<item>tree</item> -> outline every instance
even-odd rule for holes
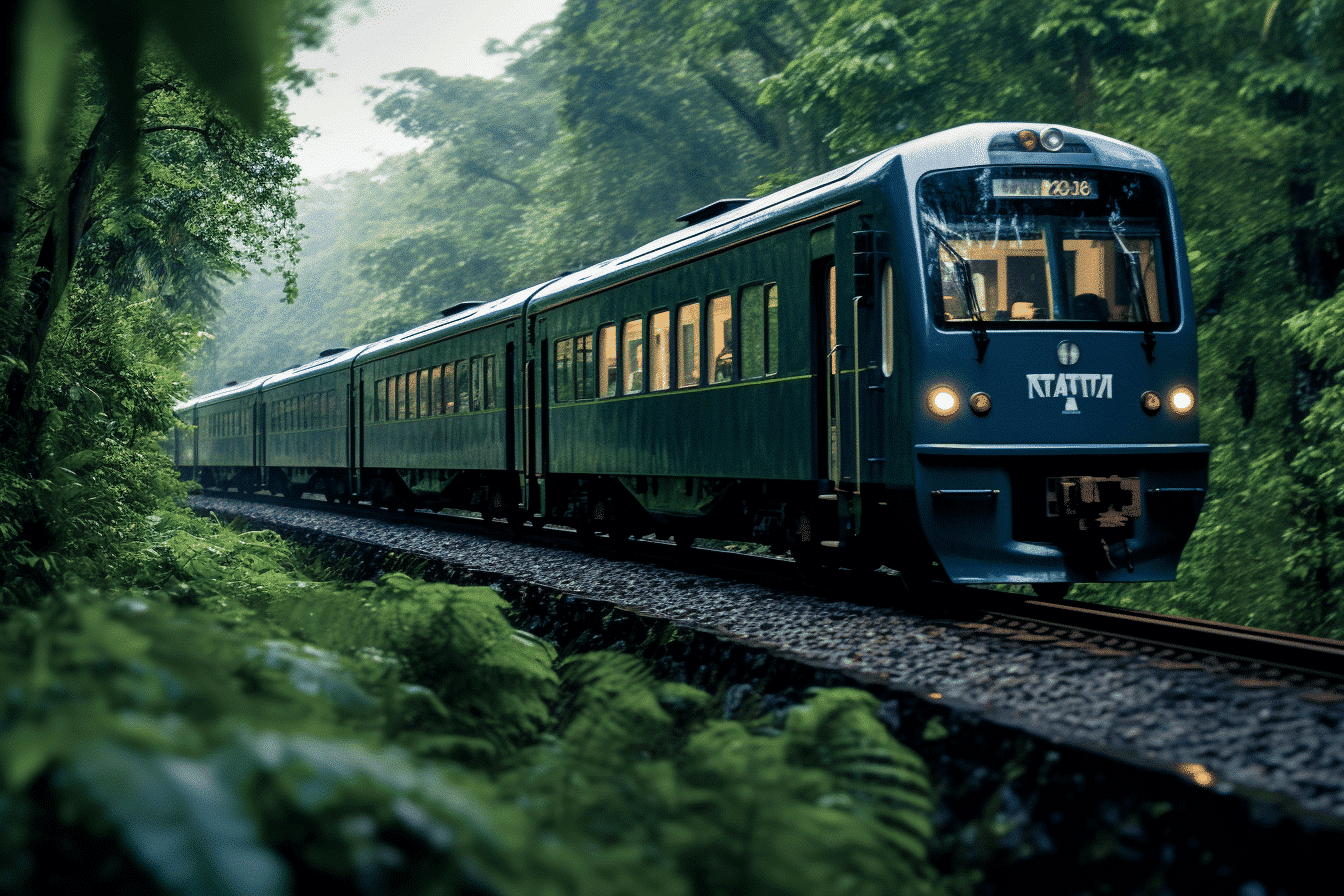
[[[87,557],[115,541],[83,542],[98,529],[68,524],[89,506],[129,519],[143,509],[143,495],[106,487],[116,465],[153,448],[156,435],[169,425],[171,401],[182,389],[173,370],[195,329],[178,314],[209,308],[212,276],[241,269],[241,261],[274,257],[292,267],[298,239],[292,224],[295,169],[288,157],[293,131],[271,85],[301,76],[285,56],[284,20],[312,25],[325,13],[326,3],[228,2],[205,8],[141,2],[118,5],[32,0],[21,19],[6,8],[21,53],[8,75],[18,88],[0,97],[0,262],[6,267],[0,306],[8,325],[0,349],[0,381],[6,383],[0,417],[5,442],[0,450],[0,550],[11,596],[18,594],[15,563],[37,573],[25,593],[36,595],[61,576],[59,557]],[[84,367],[73,348],[97,355],[100,344],[86,341],[93,333],[112,340],[126,363]],[[153,306],[156,322],[144,320],[140,307]]]

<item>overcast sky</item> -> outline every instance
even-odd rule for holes
[[[313,182],[329,174],[374,168],[382,158],[414,149],[415,142],[396,133],[391,127],[375,123],[364,87],[385,84],[381,76],[407,67],[425,67],[445,75],[477,74],[488,78],[500,74],[506,59],[486,55],[481,48],[492,37],[511,43],[530,26],[556,18],[564,0],[373,0],[369,9],[352,15],[339,12],[332,23],[332,37],[321,51],[299,54],[300,65],[322,72],[317,86],[290,100],[294,123],[318,129],[321,135],[301,141],[296,156],[306,178]]]

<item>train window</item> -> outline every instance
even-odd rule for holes
[[[925,272],[938,325],[961,330],[977,326],[1004,329],[1058,326],[1056,322],[1091,329],[1134,329],[1154,325],[1167,330],[1175,324],[1175,271],[1168,262],[1170,241],[1163,187],[1155,177],[1119,171],[992,168],[929,175],[920,181],[919,194],[928,266]]]
[[[766,333],[765,372],[768,376],[777,373],[779,369],[779,303],[778,286],[774,283],[766,283],[765,288],[765,327]]]
[[[678,377],[677,384],[679,388],[697,385],[701,382],[700,367],[700,310],[698,301],[681,305],[677,310],[677,343],[676,348]]]
[[[653,392],[668,390],[670,386],[670,312],[660,311],[651,314],[649,324],[649,389]]]
[[[892,263],[888,259],[882,266],[879,288],[881,299],[882,353],[882,368],[884,376],[890,377],[894,370],[894,355],[895,351],[894,340],[894,275]]]
[[[592,399],[594,395],[594,379],[592,365],[593,356],[591,335],[583,335],[575,337],[575,348],[574,371],[576,389],[575,394],[577,399]]]
[[[467,413],[470,409],[470,397],[469,366],[465,360],[459,360],[455,362],[457,395],[456,408],[457,413]]]
[[[455,368],[452,362],[441,366],[441,393],[439,405],[441,413],[446,415],[455,413]]]
[[[428,417],[434,414],[432,402],[432,374],[436,371],[432,368],[421,370],[419,376],[419,417]]]
[[[475,411],[480,410],[483,390],[481,357],[477,356],[470,360],[470,410]]]
[[[574,373],[573,366],[574,340],[570,338],[556,340],[554,348],[555,354],[554,364],[555,402],[562,403],[572,401],[574,397]]]
[[[407,413],[407,400],[406,379],[405,375],[396,375],[394,378],[394,409],[393,418],[399,420],[406,419]]]
[[[382,405],[381,419],[386,421],[391,419],[392,402],[391,397],[391,384],[390,379],[384,379],[377,385],[375,400]]]
[[[643,391],[644,383],[644,352],[643,319],[637,318],[624,322],[621,336],[622,394],[636,394]]]
[[[613,396],[617,394],[618,377],[616,343],[616,328],[613,324],[599,328],[597,336],[597,397],[602,398]]]
[[[496,356],[492,354],[484,357],[483,362],[484,394],[484,408],[489,409],[494,409],[498,403],[497,399]]]
[[[740,291],[739,303],[741,318],[741,375],[743,379],[755,378],[764,376],[766,370],[765,361],[766,342],[765,325],[765,291],[763,283],[744,287]]]
[[[712,382],[717,383],[733,380],[734,370],[734,343],[731,295],[713,296],[709,301],[708,310],[708,325],[709,355],[713,358],[712,367]]]
[[[420,371],[412,371],[407,374],[407,419],[414,419],[420,416]]]
[[[442,367],[433,367],[428,370],[429,380],[428,407],[427,416],[436,416],[442,413],[443,395]]]

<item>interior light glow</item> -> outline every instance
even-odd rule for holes
[[[1194,407],[1195,401],[1193,393],[1189,388],[1181,386],[1172,390],[1169,397],[1169,404],[1174,412],[1182,415],[1190,413]]]
[[[928,394],[927,402],[929,410],[935,415],[941,417],[949,417],[955,414],[959,405],[959,400],[956,393],[950,386],[936,386]]]

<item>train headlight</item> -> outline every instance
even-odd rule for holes
[[[1169,396],[1169,403],[1173,411],[1179,415],[1186,415],[1193,411],[1195,404],[1195,399],[1192,391],[1184,386],[1173,389]]]
[[[1058,152],[1064,145],[1066,141],[1064,134],[1057,128],[1051,127],[1043,130],[1040,135],[1041,146],[1048,151],[1053,152]]]
[[[1143,411],[1150,416],[1156,415],[1160,411],[1161,405],[1161,400],[1157,393],[1150,391],[1145,391],[1141,397],[1141,406]]]
[[[976,392],[968,399],[968,405],[974,414],[981,417],[985,416],[990,412],[992,405],[991,400],[987,393],[981,392]]]
[[[927,400],[928,409],[936,416],[944,418],[951,417],[957,412],[960,402],[956,392],[949,386],[941,385],[935,387],[928,393]]]

